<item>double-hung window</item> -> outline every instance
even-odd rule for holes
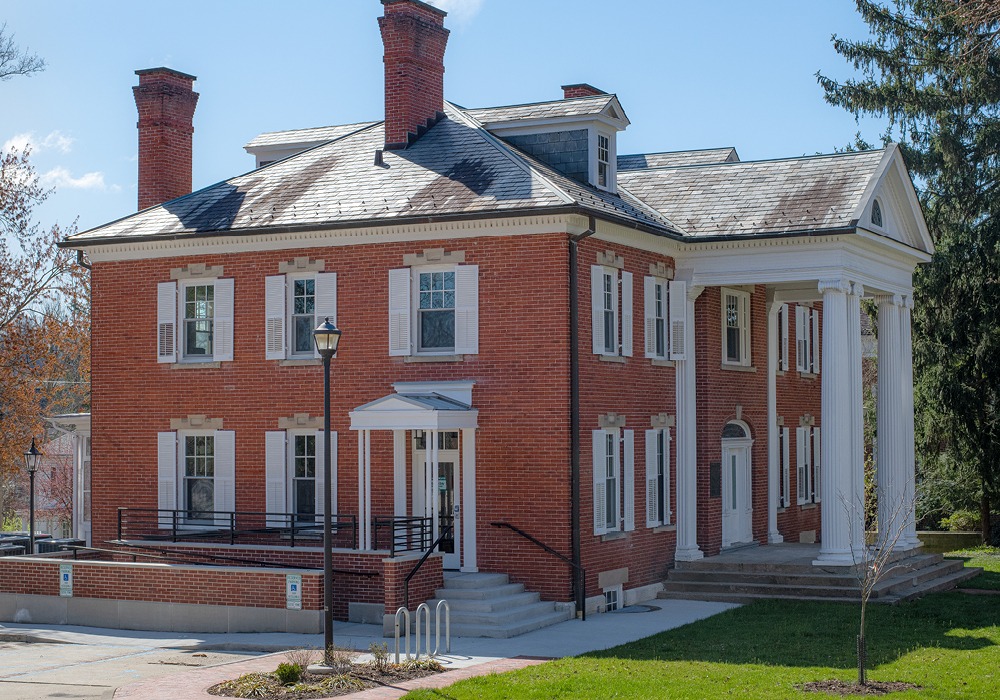
[[[669,281],[647,275],[644,279],[644,318],[645,340],[645,357],[653,359],[667,360],[670,353],[668,344],[669,336],[668,313],[669,293]]]
[[[796,307],[796,366],[798,371],[802,373],[820,374],[820,345],[819,328],[820,320],[818,311],[802,305]]]
[[[316,518],[324,513],[324,434],[322,430],[302,429],[291,429],[265,432],[265,503],[268,527],[287,527],[293,524],[306,525],[316,522]],[[337,432],[331,432],[331,500],[334,515],[337,509]]]
[[[788,304],[782,304],[778,307],[777,316],[777,345],[776,364],[775,369],[778,371],[787,371],[789,362],[788,342],[789,338],[788,329],[789,325],[788,321],[789,309]]]
[[[337,325],[337,274],[332,272],[290,272],[286,274],[269,276],[265,280],[265,354],[267,359],[285,360],[314,359],[319,357],[313,339],[313,330],[327,318]]]
[[[631,357],[633,353],[632,332],[633,298],[632,287],[632,273],[619,270],[613,266],[595,265],[591,269],[591,285],[593,352],[597,355]]]
[[[777,426],[778,445],[779,475],[779,508],[786,508],[791,505],[790,484],[790,460],[789,427]]]
[[[593,431],[594,535],[601,535],[622,530],[629,531],[634,530],[634,430],[603,429]]]
[[[721,292],[722,308],[722,363],[729,365],[750,366],[751,362],[750,343],[750,294],[742,291],[723,288]]]
[[[205,279],[198,278],[159,283],[157,293],[157,358],[159,362],[171,363],[180,362],[188,363],[220,361],[231,361],[233,357],[233,330],[234,288],[232,279]]]
[[[608,189],[611,187],[611,171],[610,156],[611,148],[609,135],[598,133],[597,138],[597,184],[599,188]]]
[[[389,354],[396,356],[424,355],[452,356],[478,353],[479,342],[478,303],[478,265],[450,265],[393,269],[389,271]]]
[[[671,524],[672,518],[670,491],[670,447],[671,437],[669,428],[647,429],[645,436],[646,458],[646,527],[654,527]]]
[[[801,505],[809,503],[819,503],[821,499],[821,433],[819,427],[800,426],[796,430],[797,476],[797,503]]]
[[[221,430],[164,431],[158,434],[158,520],[161,528],[171,528],[176,524],[213,525],[228,526],[230,522],[229,513],[235,510],[235,432]]]

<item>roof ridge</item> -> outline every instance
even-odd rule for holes
[[[579,202],[545,175],[541,173],[500,139],[491,133],[477,120],[460,109],[452,103],[445,101],[446,112],[453,111],[459,117],[461,121],[475,130],[486,142],[490,144],[499,152],[532,177],[538,179],[567,204],[579,204]]]
[[[727,146],[723,147],[714,147],[694,149],[683,149],[668,151],[657,151],[645,153],[620,154],[616,157],[623,158],[656,155],[669,155],[685,153],[691,153],[715,151],[729,150],[736,151],[736,146]]]
[[[570,102],[586,100],[593,100],[599,98],[613,98],[618,96],[614,93],[606,93],[599,95],[582,96],[573,98],[563,98],[547,100],[543,100],[532,102],[503,105],[499,105],[471,108],[460,108],[466,111],[479,111],[505,109],[520,107],[526,107],[563,102]]]
[[[656,170],[676,170],[726,166],[724,167],[740,166],[787,161],[795,161],[855,156],[878,153],[887,150],[883,148],[860,151],[850,151],[837,153],[808,155],[754,160],[728,161],[709,163],[701,163],[677,165],[671,165],[651,166],[643,168],[631,169],[618,172],[638,173]]]

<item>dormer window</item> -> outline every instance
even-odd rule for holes
[[[881,208],[878,200],[874,200],[872,205],[871,214],[871,223],[876,226],[881,227],[883,226],[883,220]]]
[[[603,134],[598,134],[597,164],[598,174],[597,182],[598,186],[605,188],[609,188],[610,172],[610,141],[609,137]]]

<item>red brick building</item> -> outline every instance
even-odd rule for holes
[[[597,610],[655,592],[673,562],[715,555],[725,548],[786,541],[820,541],[819,563],[846,563],[859,540],[858,512],[835,505],[863,498],[859,299],[874,295],[879,300],[880,492],[888,504],[913,489],[909,322],[912,271],[933,249],[897,147],[876,151],[742,163],[733,148],[618,156],[617,137],[630,123],[618,98],[587,85],[565,86],[563,100],[468,110],[444,100],[445,13],[416,0],[384,0],[385,120],[259,135],[248,146],[257,170],[190,193],[195,77],[164,68],[138,71],[140,212],[67,239],[93,264],[92,540],[95,545],[181,551],[230,560],[318,566],[315,526],[324,488],[331,489],[336,517],[337,559],[346,587],[338,614],[364,616],[354,603],[388,608],[399,603],[399,566],[383,572],[381,561],[408,561],[440,537],[437,569],[504,573],[551,601],[580,601]],[[333,484],[322,483],[322,370],[310,333],[326,317],[344,331],[332,370]],[[911,522],[902,546],[918,546]],[[587,571],[580,590],[573,567]]]

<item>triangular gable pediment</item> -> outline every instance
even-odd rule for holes
[[[890,144],[886,149],[882,162],[870,180],[853,216],[858,228],[889,238],[912,248],[928,253],[933,253],[934,245],[924,219],[917,195],[897,144]]]
[[[621,123],[622,130],[631,123],[626,115],[616,95],[612,95],[608,103],[600,114],[614,121]]]

